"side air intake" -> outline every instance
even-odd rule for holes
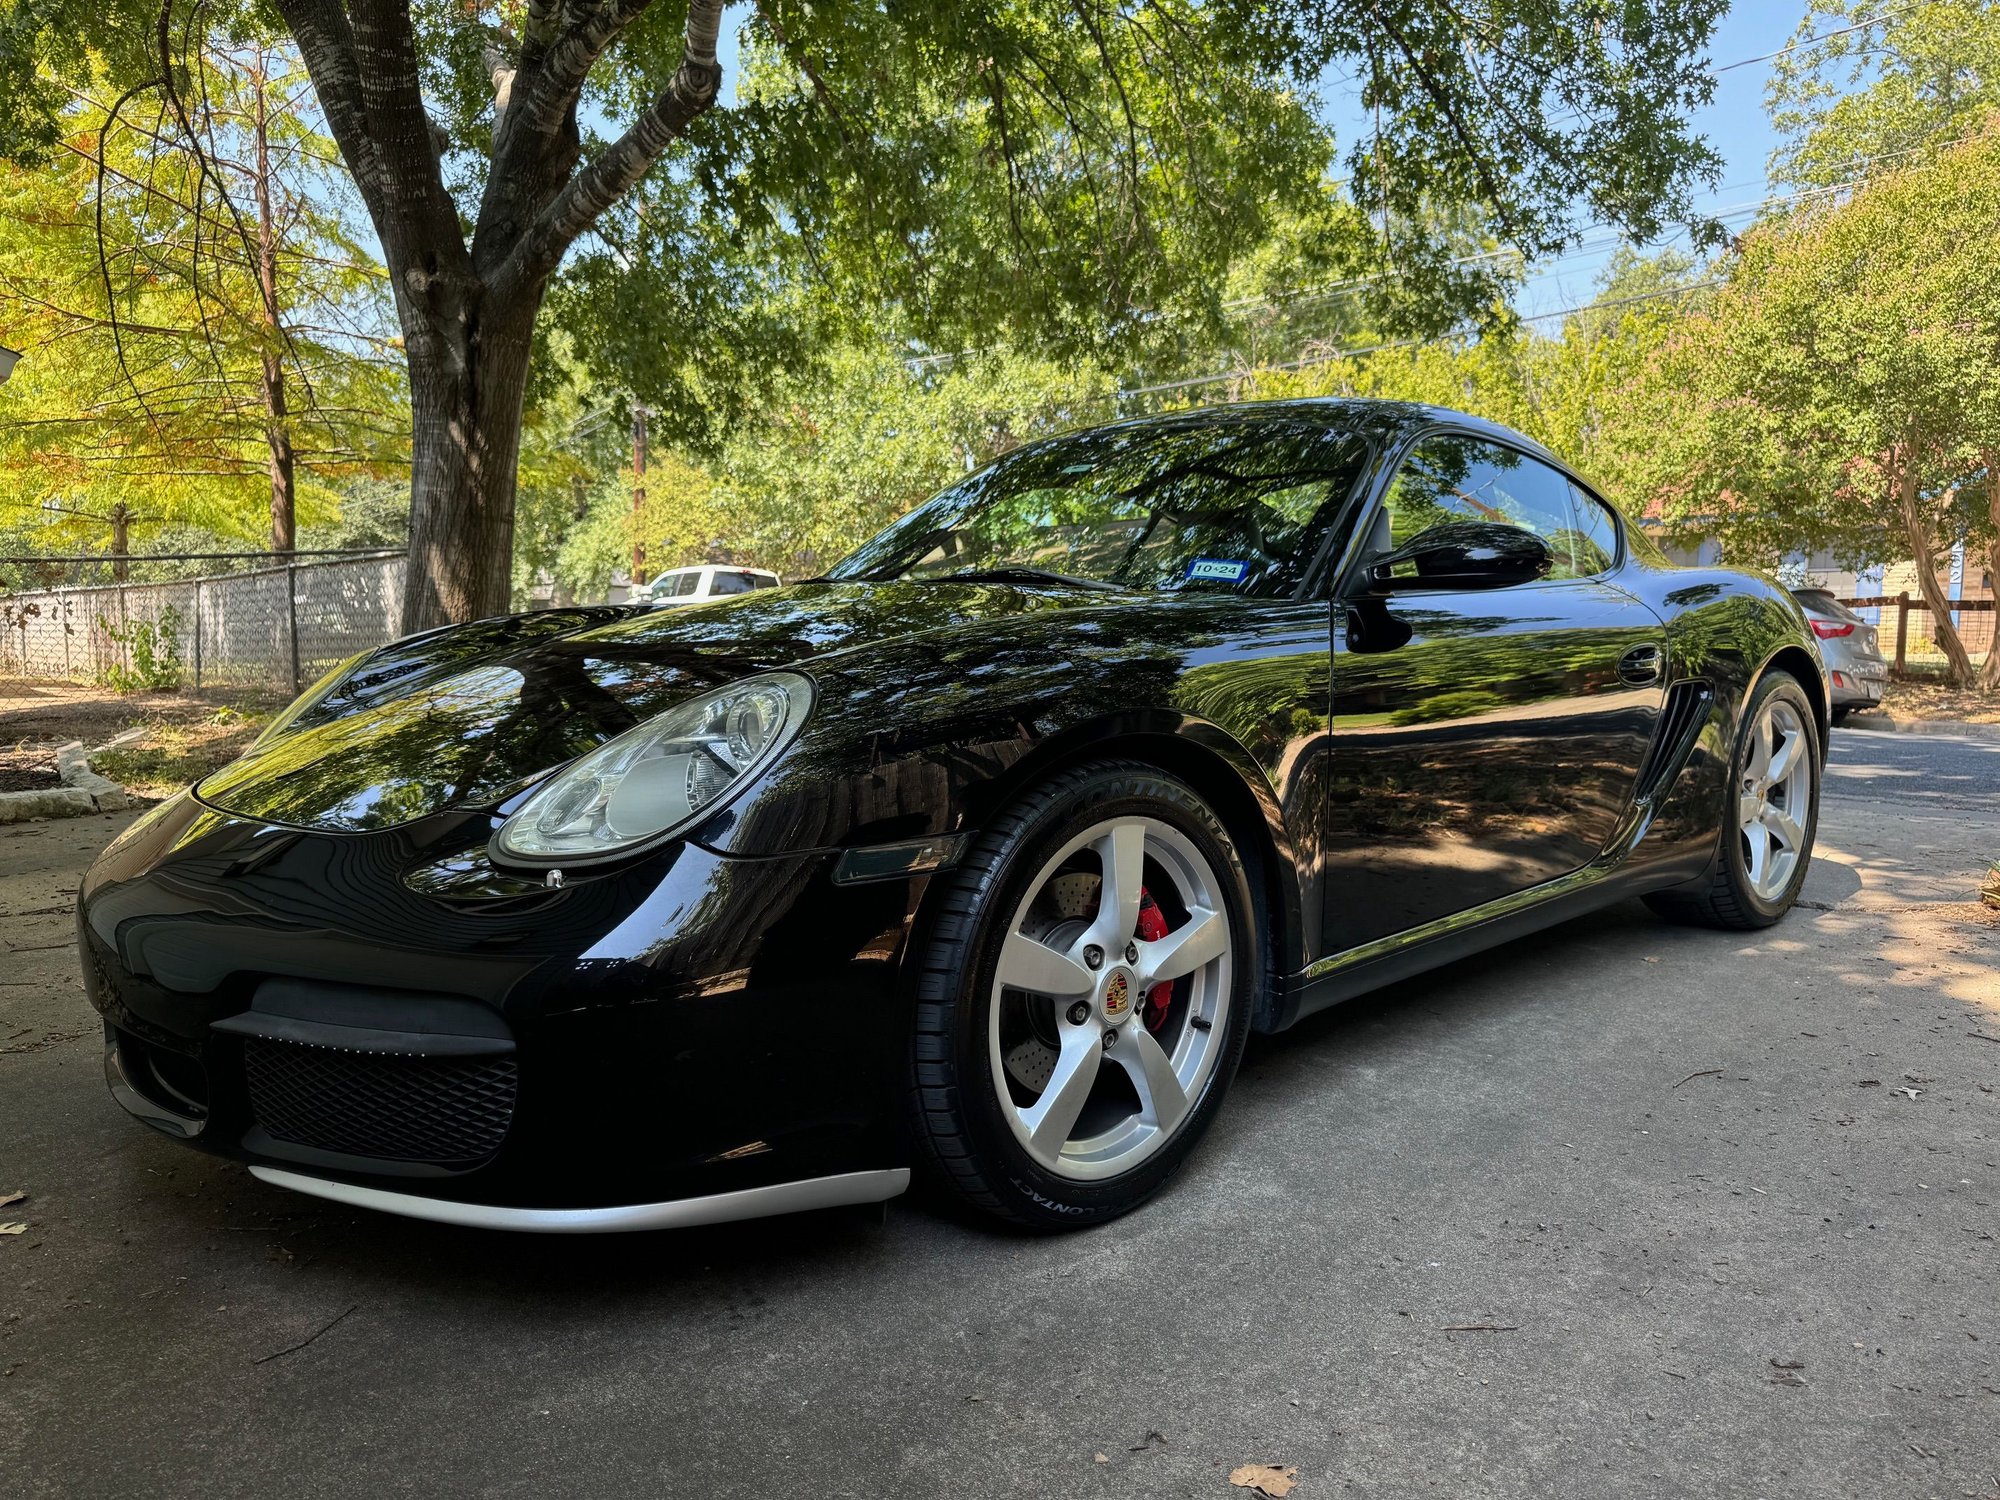
[[[1636,801],[1650,806],[1668,789],[1688,761],[1706,722],[1715,695],[1708,681],[1691,679],[1674,683],[1668,691],[1660,728],[1638,778]]]

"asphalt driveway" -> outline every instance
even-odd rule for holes
[[[2000,841],[2000,742],[1838,732],[1807,907],[1752,938],[1665,926],[1634,903],[1399,986],[1254,1046],[1217,1131],[1170,1193],[1132,1218],[1078,1237],[1030,1240],[963,1225],[918,1203],[676,1234],[570,1240],[477,1234],[350,1211],[287,1194],[152,1135],[117,1111],[100,1084],[97,1031],[75,980],[66,909],[81,870],[120,817],[0,829],[0,1190],[32,1195],[0,1213],[30,1228],[0,1239],[0,1471],[8,1495],[642,1494],[652,1496],[1225,1496],[1237,1464],[1297,1466],[1296,1500],[1333,1496],[2000,1495],[2000,928],[1971,898]]]

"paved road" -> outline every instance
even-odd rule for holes
[[[145,1133],[103,1097],[94,1038],[64,951],[63,891],[111,825],[97,818],[0,834],[1,933],[23,951],[0,960],[0,1055],[0,1189],[28,1188],[28,1235],[0,1239],[0,1465],[8,1495],[459,1493],[687,1496],[1232,1496],[1225,1473],[1246,1460],[1298,1466],[1297,1496],[1994,1495],[2000,1483],[2000,1044],[2000,949],[2000,934],[1970,901],[1984,857],[2000,849],[2000,746],[1839,732],[1808,908],[1748,939],[1665,926],[1632,904],[1403,985],[1255,1046],[1216,1134],[1167,1197],[1122,1223],[1070,1239],[1025,1239],[967,1227],[905,1200],[878,1226],[851,1212],[666,1236],[561,1241],[488,1236],[333,1209],[266,1187]]]

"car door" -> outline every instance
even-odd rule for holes
[[[1475,520],[1519,526],[1543,536],[1557,560],[1547,577],[1500,587],[1424,589],[1390,581],[1386,592],[1365,580],[1346,587],[1336,605],[1328,808],[1322,855],[1327,951],[1336,953],[1471,910],[1579,869],[1606,845],[1630,802],[1664,696],[1665,627],[1661,619],[1612,582],[1622,556],[1619,524],[1603,504],[1535,456],[1470,433],[1437,432],[1421,439],[1404,455],[1369,524],[1372,548],[1401,546],[1434,524]]]

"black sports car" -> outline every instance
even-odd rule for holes
[[[150,1125],[305,1193],[460,1224],[579,1231],[682,1225],[892,1197],[917,1168],[967,1203],[1031,1227],[1081,1226],[1134,1207],[1176,1171],[1217,1111],[1251,1030],[1274,1032],[1365,989],[1631,895],[1719,927],[1761,927],[1785,913],[1807,873],[1828,718],[1828,685],[1806,618],[1782,587],[1745,570],[1678,568],[1556,458],[1517,434],[1440,409],[1337,400],[1244,406],[1118,424],[1027,445],[914,510],[821,578],[688,610],[560,609],[429,632],[353,658],[312,688],[241,759],[137,820],[93,865],[78,899],[82,957],[115,1098]]]

